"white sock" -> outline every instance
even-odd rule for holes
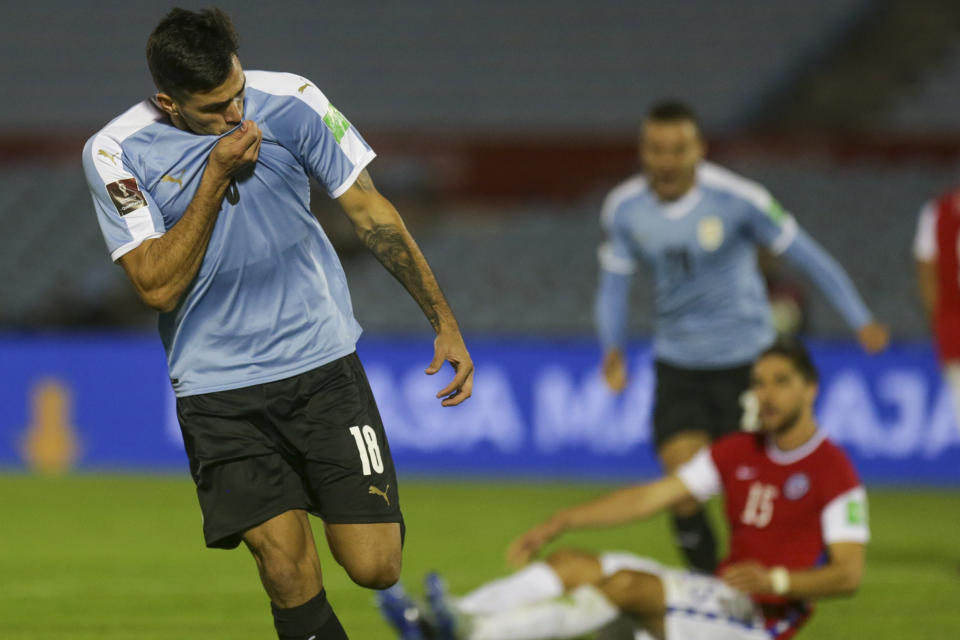
[[[545,640],[557,638],[574,638],[591,631],[597,630],[617,618],[619,610],[593,585],[584,585],[571,592],[568,596],[510,609],[497,614],[474,617],[469,640]]]
[[[456,605],[459,610],[470,615],[482,615],[491,614],[527,604],[556,597],[563,594],[564,589],[561,580],[550,566],[544,562],[536,562],[513,574],[486,584],[457,600]]]

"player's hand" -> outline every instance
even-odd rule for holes
[[[606,383],[611,390],[617,393],[623,392],[627,385],[627,371],[625,359],[621,351],[617,349],[609,349],[604,355],[602,363],[602,372]]]
[[[450,362],[455,371],[455,375],[452,381],[443,389],[437,393],[436,398],[442,398],[442,406],[453,406],[458,405],[471,396],[473,387],[474,367],[472,360],[459,331],[440,331],[434,342],[435,353],[432,361],[424,372],[430,376],[440,371],[444,362]]]
[[[886,349],[889,343],[890,337],[888,328],[884,325],[872,321],[860,327],[857,331],[857,337],[858,341],[862,347],[867,353],[872,354],[878,353]]]
[[[773,593],[773,588],[768,569],[758,562],[754,561],[748,561],[729,565],[725,569],[720,577],[726,584],[744,593],[755,594]]]
[[[518,569],[528,564],[533,556],[548,542],[562,532],[563,527],[559,520],[551,518],[528,531],[512,542],[507,549],[507,563],[511,568]]]
[[[216,173],[218,177],[225,178],[231,177],[257,161],[263,134],[257,124],[250,120],[245,120],[235,130],[221,138],[214,147],[208,159],[208,167]]]

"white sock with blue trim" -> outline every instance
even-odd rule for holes
[[[566,596],[517,607],[495,614],[473,617],[469,640],[544,640],[560,638],[576,638],[586,633],[599,629],[617,618],[619,610],[593,585],[583,585]]]
[[[553,598],[563,594],[564,588],[560,578],[546,562],[536,562],[513,574],[486,584],[457,600],[455,605],[460,611],[472,615],[492,614],[527,604]]]

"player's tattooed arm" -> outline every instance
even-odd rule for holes
[[[368,173],[365,169],[360,173],[353,187],[344,194],[341,203],[354,225],[358,235],[365,245],[383,265],[405,288],[419,305],[435,331],[439,333],[448,322],[457,325],[448,304],[425,258],[392,204],[378,193]]]
[[[447,405],[459,404],[472,393],[473,365],[462,338],[457,321],[428,263],[393,205],[377,191],[368,173],[364,169],[355,182],[338,200],[362,241],[381,263],[405,288],[421,308],[437,335],[434,358],[426,371],[430,374],[439,371],[444,361],[450,361],[457,373],[452,382],[436,395]]]

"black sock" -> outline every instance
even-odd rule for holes
[[[333,610],[326,597],[325,589],[321,589],[318,595],[305,603],[291,608],[280,608],[271,602],[271,607],[275,626],[279,640],[348,640],[348,637]]]
[[[675,538],[689,565],[693,568],[704,573],[712,574],[716,571],[717,561],[716,541],[711,527],[707,519],[705,511],[702,509],[690,516],[682,517],[673,514],[672,519]]]

